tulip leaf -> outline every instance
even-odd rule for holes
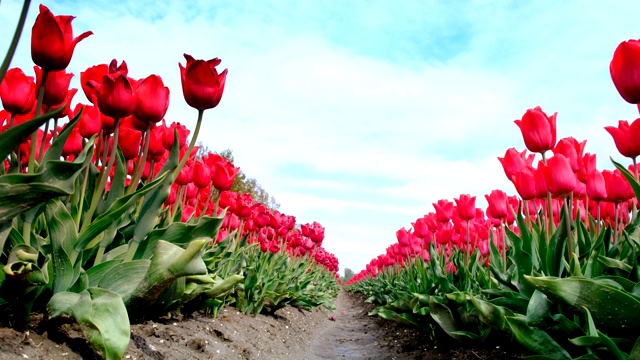
[[[527,308],[526,316],[528,324],[533,325],[538,325],[543,323],[543,321],[551,316],[550,309],[551,303],[548,299],[546,295],[540,291],[536,289],[532,295]]]
[[[162,182],[167,175],[168,174],[164,174],[135,192],[120,198],[112,204],[106,212],[98,216],[84,231],[80,233],[78,240],[75,245],[75,251],[78,253],[82,251],[88,243],[101,233],[106,230],[125,213],[130,210],[136,203],[139,198],[152,190]]]
[[[601,256],[598,257],[598,261],[610,268],[616,268],[622,270],[626,272],[631,272],[633,268],[632,267],[632,266],[620,260],[615,259],[607,257],[601,255]]]
[[[74,117],[70,122],[66,124],[55,140],[51,144],[51,145],[47,150],[43,157],[42,162],[43,163],[50,161],[60,160],[62,154],[63,148],[65,144],[67,139],[71,133],[72,129],[76,126],[80,118],[82,111],[81,109]],[[91,139],[86,146],[93,146],[94,141]]]
[[[570,360],[571,357],[567,351],[561,346],[546,332],[536,327],[529,326],[525,317],[521,316],[514,317],[506,317],[506,321],[512,333],[519,343],[523,345],[535,353],[545,355],[548,359]]]
[[[121,297],[117,293],[104,289],[92,287],[80,293],[62,292],[53,295],[47,305],[47,310],[50,318],[55,318],[65,316],[71,317],[80,325],[91,344],[108,360],[122,359],[129,343],[130,327],[127,312]]]
[[[111,186],[106,198],[104,205],[106,207],[110,207],[116,200],[121,198],[124,194],[124,188],[125,182],[127,175],[127,166],[121,149],[118,145],[117,149],[116,154],[115,172],[111,182]]]
[[[0,223],[9,221],[19,214],[35,207],[53,198],[70,195],[75,191],[75,178],[92,158],[87,156],[91,147],[87,146],[73,162],[61,161],[48,161],[43,164],[42,172],[31,174],[16,173],[0,176]]]
[[[61,107],[28,121],[5,130],[0,133],[0,158],[4,159],[32,133],[54,116],[59,114],[64,109]]]
[[[463,341],[464,337],[455,333],[455,332],[460,330],[456,321],[454,318],[452,313],[448,306],[437,301],[435,297],[431,297],[429,306],[430,310],[430,315],[440,326],[446,333],[455,339]]]
[[[110,290],[119,294],[124,299],[128,299],[140,283],[144,278],[149,268],[151,261],[149,260],[136,260],[134,261],[122,262],[118,263],[113,266],[108,268],[98,282],[96,286],[102,288]]]
[[[63,291],[67,291],[77,280],[80,273],[81,263],[81,259],[72,260],[70,256],[73,252],[74,246],[78,236],[74,221],[60,200],[55,199],[48,202],[45,209],[45,213],[52,251],[53,269],[54,280],[52,289],[54,294]]]
[[[205,237],[210,238],[215,235],[222,224],[224,218],[219,218],[202,216],[197,219],[195,223],[190,224],[179,222],[170,224],[168,227],[154,230],[149,233],[145,241],[143,241],[137,249],[135,258],[140,259],[145,259],[150,258],[154,251],[156,243],[160,240],[183,246],[195,239]]]
[[[497,306],[491,303],[477,298],[471,295],[471,301],[475,308],[478,312],[480,316],[480,321],[490,326],[503,331],[506,327],[506,320],[505,316],[512,316],[514,315],[512,311],[508,309],[501,306]]]
[[[525,277],[537,289],[552,299],[557,299],[579,310],[588,309],[597,325],[616,333],[627,333],[631,331],[640,332],[640,299],[621,289],[596,280],[579,277],[562,278],[548,277]]]
[[[163,306],[161,304],[157,304],[156,301],[163,291],[171,285],[177,278],[185,276],[207,274],[207,269],[200,254],[206,240],[194,240],[184,249],[178,246],[162,240],[159,240],[155,248],[155,251],[148,269],[143,279],[138,285],[131,295],[125,302],[129,308],[134,310],[135,317],[141,317],[145,315],[142,309],[151,307],[153,305]]]

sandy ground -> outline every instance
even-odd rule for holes
[[[511,359],[516,351],[493,346],[485,347],[469,347],[444,339],[434,342],[429,340],[426,334],[382,319],[366,316],[373,306],[362,302],[362,297],[342,291],[336,300],[337,310],[320,309],[309,312],[290,307],[279,310],[272,316],[261,315],[255,316],[245,315],[230,307],[225,307],[216,319],[202,312],[189,317],[167,317],[133,325],[131,340],[124,359],[251,359],[304,360],[333,359],[352,359],[356,360],[373,359]],[[66,325],[55,330],[39,331],[37,315],[30,330],[24,333],[0,327],[0,359],[95,359],[99,358],[91,349],[82,335],[76,328]]]

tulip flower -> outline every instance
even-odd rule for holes
[[[211,170],[211,180],[213,185],[217,190],[222,191],[231,189],[233,185],[236,175],[238,174],[239,168],[236,167],[230,162],[225,159],[214,164]]]
[[[156,75],[151,75],[139,82],[135,92],[136,98],[136,104],[134,113],[137,118],[148,123],[157,123],[163,119],[167,111],[169,104],[169,89],[164,86],[161,76]]]
[[[208,166],[201,161],[194,161],[193,168],[193,182],[198,188],[202,189],[208,187],[211,183],[211,172]]]
[[[577,178],[571,167],[569,160],[563,154],[558,154],[547,160],[547,164],[543,166],[547,188],[550,193],[555,196],[565,196],[571,193],[576,186]]]
[[[608,126],[604,128],[610,133],[620,154],[626,157],[633,159],[635,164],[635,160],[640,154],[640,118],[635,120],[629,125],[628,121],[624,120],[619,120],[618,127]]]
[[[199,110],[204,110],[216,107],[220,102],[224,89],[227,73],[227,68],[222,73],[218,73],[216,66],[220,64],[221,60],[217,58],[208,61],[202,60],[196,60],[188,54],[184,54],[186,61],[186,68],[179,64],[184,98],[188,105]]]
[[[126,76],[118,72],[112,74],[104,75],[101,84],[94,81],[89,82],[90,86],[96,89],[97,93],[98,106],[101,112],[107,116],[120,119],[133,114],[136,106],[136,100],[130,80]]]
[[[142,135],[140,131],[125,126],[121,126],[118,140],[118,144],[122,152],[124,157],[127,161],[135,159],[139,154]]]
[[[615,86],[622,98],[626,101],[632,104],[640,104],[640,40],[629,40],[620,43],[614,52],[613,57],[610,63],[610,75]]]
[[[522,152],[518,152],[515,148],[511,148],[506,151],[504,158],[498,157],[498,159],[503,167],[505,174],[509,180],[512,180],[514,175],[522,170],[529,165],[532,165],[534,158],[534,154],[527,155],[525,150]]]
[[[31,51],[31,56],[34,63],[42,68],[46,71],[57,71],[64,70],[69,64],[75,48],[78,42],[93,34],[91,31],[85,32],[75,38],[73,36],[73,29],[71,23],[75,17],[63,15],[59,16],[54,16],[46,6],[40,4],[39,13],[32,28]]]
[[[68,73],[64,70],[59,71],[52,71],[47,73],[47,77],[44,83],[45,85],[43,101],[43,105],[52,106],[63,103],[67,95],[67,94],[71,80],[74,74]],[[43,82],[43,71],[39,66],[34,66],[34,70],[36,74],[36,88],[40,88]]]
[[[507,197],[506,193],[501,190],[494,190],[488,195],[484,195],[488,203],[487,214],[490,217],[497,219],[505,219],[509,211],[508,208]]]
[[[461,194],[459,198],[454,199],[456,204],[457,211],[458,217],[462,220],[466,220],[466,221],[474,219],[476,215],[476,211],[475,202],[476,198],[475,196],[471,196],[467,194]]]
[[[577,173],[580,169],[582,165],[582,158],[586,142],[586,140],[579,143],[575,138],[571,137],[567,137],[559,140],[556,145],[552,150],[554,154],[562,154],[569,160],[572,170]]]
[[[514,121],[521,131],[527,148],[530,152],[541,153],[544,157],[544,153],[549,150],[553,149],[556,143],[556,119],[557,113],[555,113],[551,116],[547,116],[538,105],[533,109],[528,109],[521,120],[516,120]]]
[[[606,184],[605,179],[602,173],[598,170],[594,170],[587,175],[586,180],[586,190],[587,196],[591,199],[595,201],[601,201],[607,198]]]
[[[453,203],[445,199],[437,200],[437,203],[433,203],[437,220],[442,223],[445,223],[450,221],[453,215],[454,207]]]
[[[12,68],[7,71],[4,78],[0,84],[0,99],[5,110],[14,115],[23,115],[29,113],[34,107],[36,100],[36,85],[33,77],[25,75],[23,71],[19,68]]]
[[[538,197],[539,193],[537,190],[537,183],[535,180],[535,169],[530,166],[517,173],[512,177],[512,181],[520,197],[524,200],[532,200]],[[543,192],[546,196],[546,187]]]

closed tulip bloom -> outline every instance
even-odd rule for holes
[[[456,204],[458,217],[463,220],[473,220],[476,216],[476,211],[475,202],[476,198],[475,196],[471,196],[467,194],[461,194],[459,198],[454,199]]]
[[[14,115],[23,115],[29,113],[35,105],[36,99],[36,85],[33,77],[25,75],[23,71],[19,68],[12,68],[7,71],[4,78],[0,84],[0,99],[5,110]]]
[[[619,120],[618,127],[608,126],[604,128],[610,133],[620,154],[633,159],[638,157],[640,154],[640,118],[633,121],[630,126],[626,120]]]
[[[586,183],[586,179],[589,173],[596,170],[596,154],[585,153],[581,160],[581,164],[580,171],[577,173],[578,179],[581,182]]]
[[[215,188],[220,191],[229,190],[232,186],[239,169],[229,162],[224,160],[217,163],[215,163],[211,169],[211,180]]]
[[[187,137],[190,131],[183,124],[173,122],[169,127],[164,130],[163,134],[162,143],[166,150],[169,151],[172,149],[174,142],[175,137],[174,131],[177,132],[179,144],[179,148],[185,147]]]
[[[563,154],[558,154],[547,160],[547,166],[543,165],[546,183],[548,191],[555,196],[565,196],[571,193],[576,187],[577,178],[571,167],[569,160]]]
[[[140,149],[142,135],[141,132],[132,128],[124,126],[121,126],[120,129],[118,143],[124,156],[126,160],[132,160],[138,157]]]
[[[606,201],[618,204],[626,201],[634,197],[633,191],[627,180],[622,175],[619,170],[615,169],[614,171],[604,170],[603,172],[603,176],[605,180],[606,188],[606,195],[607,193]]]
[[[629,103],[636,104],[640,104],[640,40],[629,40],[620,43],[614,52],[613,57],[610,63],[610,75],[615,86],[622,98]]]
[[[137,118],[148,123],[157,123],[163,119],[168,109],[169,103],[169,89],[164,85],[161,77],[157,75],[151,75],[139,82],[135,92],[136,98],[136,105],[134,113]]]
[[[512,181],[518,193],[523,200],[530,200],[535,199],[538,195],[535,178],[535,169],[532,167],[527,167],[513,176]],[[546,187],[545,192],[546,194]]]
[[[72,129],[70,134],[65,143],[62,150],[62,157],[66,157],[70,155],[76,155],[83,151],[82,137],[79,132],[79,128],[77,126]]]
[[[52,106],[60,104],[65,101],[71,80],[74,75],[72,73],[68,73],[64,70],[59,71],[52,71],[48,73],[45,84],[45,88],[43,100],[43,105]],[[34,66],[34,70],[36,74],[36,88],[39,89],[42,83],[42,78],[43,72],[41,68],[37,66]]]
[[[547,151],[553,149],[556,143],[556,119],[557,113],[555,113],[551,116],[547,116],[538,105],[533,109],[528,109],[521,120],[515,120],[522,133],[525,144],[528,150],[535,153],[539,153],[543,154]]]
[[[602,172],[597,170],[593,170],[587,175],[586,180],[586,190],[587,196],[591,199],[595,201],[601,201],[607,199],[606,183]]]
[[[93,34],[91,31],[84,32],[79,37],[73,38],[73,29],[71,23],[75,16],[54,16],[46,6],[40,4],[39,12],[32,29],[31,52],[31,56],[34,63],[39,66],[48,71],[55,71],[64,70],[69,64],[75,48],[78,42]]]
[[[507,196],[505,192],[501,190],[494,190],[488,195],[484,195],[488,203],[487,214],[489,216],[496,219],[506,219],[508,212],[508,207]]]
[[[586,140],[579,143],[575,138],[571,137],[567,137],[559,140],[553,150],[553,154],[562,154],[570,161],[571,167],[574,172],[578,172],[582,165],[582,158],[584,150],[586,144]]]
[[[498,159],[503,167],[505,174],[509,180],[512,180],[513,176],[518,172],[522,171],[526,166],[532,165],[534,158],[534,154],[527,155],[525,150],[522,152],[518,152],[515,148],[511,148],[506,151],[504,158],[498,157]]]
[[[130,115],[134,112],[136,105],[136,98],[134,94],[130,80],[126,76],[121,73],[115,73],[103,76],[101,85],[93,81],[88,82],[98,91],[97,97],[99,110],[105,115],[114,118],[123,118]]]
[[[415,235],[421,238],[426,238],[430,236],[429,227],[428,229],[427,223],[424,218],[419,218],[411,225],[413,226]]]
[[[193,183],[200,189],[208,187],[211,183],[211,172],[208,166],[201,161],[195,161],[193,167]]]
[[[450,221],[453,215],[454,209],[454,204],[446,199],[442,199],[437,201],[437,203],[433,203],[434,209],[435,209],[436,219],[440,222],[444,223]]]
[[[196,60],[188,54],[184,54],[186,61],[186,68],[179,64],[184,98],[188,105],[196,109],[201,110],[210,109],[216,107],[220,102],[224,89],[227,73],[227,68],[222,73],[218,73],[216,66],[220,64],[221,60],[217,58],[208,61],[202,60]]]

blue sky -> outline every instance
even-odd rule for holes
[[[558,112],[558,138],[570,136],[587,141],[586,151],[598,154],[599,168],[610,168],[609,155],[623,161],[603,127],[638,117],[636,109],[619,98],[607,70],[615,47],[623,40],[640,38],[639,1],[428,1],[99,1],[52,1],[45,4],[56,14],[73,14],[76,33],[91,29],[95,34],[79,44],[68,70],[76,74],[71,86],[79,87],[79,73],[88,67],[114,58],[127,61],[132,77],[159,74],[172,91],[167,121],[180,121],[193,130],[197,113],[183,102],[178,67],[185,52],[197,58],[222,58],[222,68],[229,68],[226,91],[218,108],[206,112],[200,140],[214,150],[233,149],[237,164],[278,200],[284,213],[297,216],[299,223],[318,221],[326,227],[325,247],[338,256],[343,270],[346,266],[357,272],[395,240],[395,231],[434,209],[431,203],[466,193],[478,196],[478,206],[485,206],[484,195],[497,188],[515,194],[497,159],[510,147],[525,149],[521,134],[513,122],[529,108],[539,105],[548,113]],[[12,66],[19,66],[30,73],[30,29],[37,14],[37,3],[32,4],[25,32]],[[2,0],[0,7],[0,34],[12,34],[22,4],[14,0]],[[0,39],[0,52],[8,47],[9,35]],[[74,100],[86,102],[81,92]]]

